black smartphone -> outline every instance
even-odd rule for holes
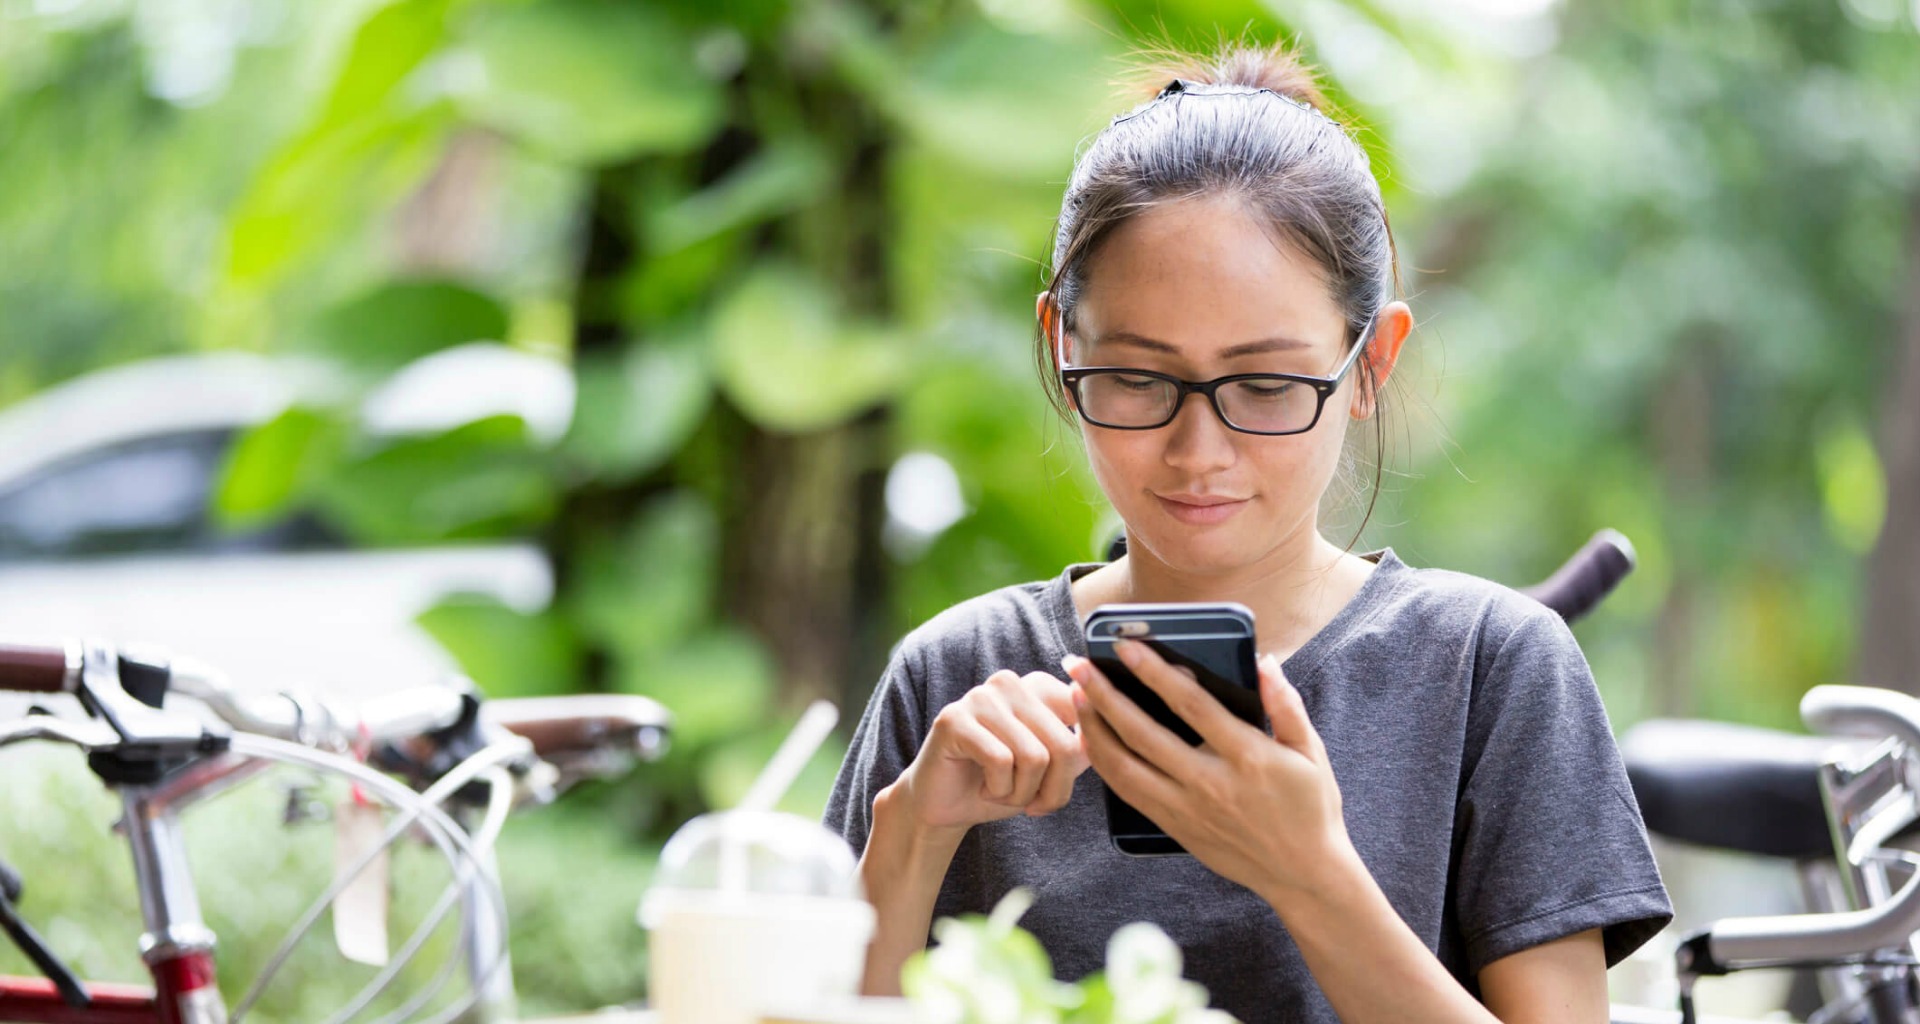
[[[1250,609],[1236,603],[1194,603],[1190,604],[1114,604],[1099,606],[1089,615],[1084,628],[1091,660],[1122,694],[1194,747],[1202,742],[1198,734],[1119,660],[1113,646],[1120,637],[1149,643],[1168,663],[1190,669],[1201,685],[1235,716],[1264,729],[1266,716],[1258,695],[1254,620]],[[1107,804],[1109,835],[1116,849],[1130,855],[1186,854],[1185,850],[1152,821],[1108,789]]]

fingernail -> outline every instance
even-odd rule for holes
[[[1070,654],[1063,656],[1060,660],[1060,665],[1069,677],[1073,677],[1076,667],[1086,660],[1076,655]]]
[[[1277,673],[1281,670],[1281,665],[1279,659],[1270,652],[1261,655],[1260,658],[1263,666]]]
[[[1121,639],[1116,641],[1115,646],[1116,653],[1122,662],[1132,666],[1140,657],[1138,642],[1130,639]]]

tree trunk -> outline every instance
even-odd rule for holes
[[[1706,523],[1706,509],[1711,497],[1712,450],[1711,417],[1713,344],[1675,345],[1675,361],[1655,401],[1651,431],[1668,498],[1670,547],[1674,554],[1670,585],[1656,625],[1652,707],[1666,717],[1685,717],[1695,711],[1698,613],[1702,589],[1702,569],[1696,560],[1700,545],[1694,542]]]
[[[874,476],[885,472],[885,417],[876,414],[838,428],[800,435],[777,434],[749,427],[737,450],[737,498],[727,532],[724,590],[728,614],[754,630],[775,658],[785,699],[794,704],[821,697],[845,704],[856,677],[869,670],[856,647],[874,605],[871,547],[877,534]]]
[[[1909,269],[1895,361],[1898,370],[1886,399],[1880,454],[1887,484],[1887,506],[1883,525],[1867,567],[1866,601],[1855,677],[1861,684],[1895,688],[1920,695],[1920,190],[1910,202],[1907,252]]]

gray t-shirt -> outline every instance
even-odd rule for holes
[[[1379,566],[1333,620],[1283,663],[1330,755],[1353,844],[1396,910],[1471,993],[1479,970],[1498,958],[1580,931],[1602,927],[1609,967],[1666,925],[1672,914],[1589,667],[1569,630],[1553,612],[1512,590],[1463,573],[1407,567],[1390,549],[1369,555]],[[1029,886],[1037,898],[1021,923],[1041,940],[1063,981],[1101,969],[1109,936],[1127,921],[1154,921],[1183,949],[1187,976],[1207,986],[1215,1005],[1250,1023],[1338,1021],[1277,915],[1250,891],[1216,875],[1191,856],[1133,858],[1113,850],[1106,831],[1104,785],[1091,770],[1080,777],[1068,806],[1046,817],[1016,817],[972,828],[961,844],[936,902],[935,917],[988,910],[1012,887]],[[937,712],[1000,669],[1061,675],[1061,656],[1087,653],[1068,583],[1098,566],[1079,563],[1053,579],[1004,588],[949,608],[902,639],[864,712],[828,804],[824,820],[861,851],[870,832],[873,797],[911,764]]]

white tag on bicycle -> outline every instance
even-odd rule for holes
[[[389,893],[389,868],[387,850],[382,849],[351,882],[342,889],[331,906],[335,941],[340,953],[349,960],[378,967],[389,963],[388,911]],[[335,882],[382,842],[388,828],[381,805],[357,800],[350,794],[335,807]]]

